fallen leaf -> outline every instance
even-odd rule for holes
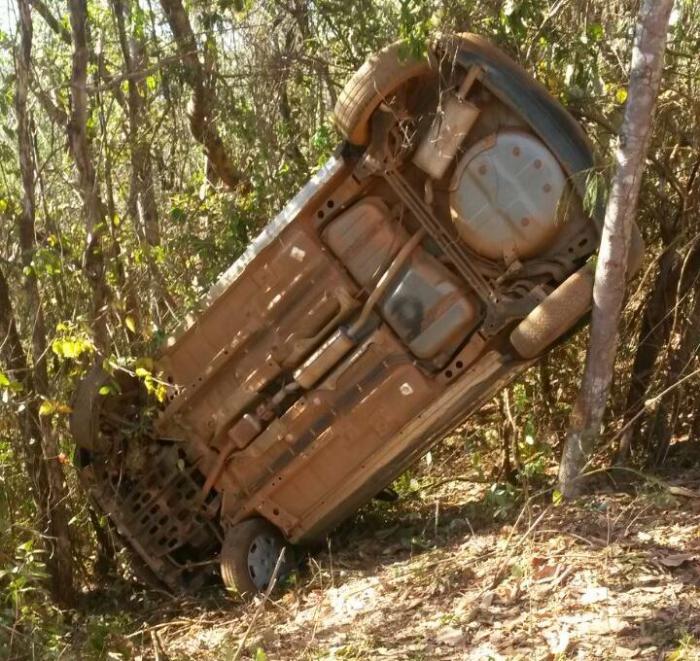
[[[672,568],[678,567],[685,563],[695,559],[695,555],[691,554],[676,554],[657,558],[656,559],[659,563],[667,567]]]
[[[620,646],[616,646],[615,651],[615,658],[624,659],[630,659],[634,658],[638,656],[641,650],[639,648],[633,649],[628,648]]]
[[[581,596],[580,603],[583,605],[588,605],[600,602],[608,599],[609,593],[608,589],[606,587],[594,586],[588,586]]]
[[[554,577],[559,573],[560,565],[544,565],[537,569],[534,573],[533,577],[536,582],[545,582],[550,580]]]
[[[518,599],[521,593],[521,585],[519,582],[515,582],[510,588],[506,590],[504,594],[501,598],[501,601],[507,606],[514,604]]]
[[[494,592],[487,592],[484,596],[479,606],[480,610],[484,611],[488,611],[493,603],[494,597]]]
[[[402,606],[402,610],[406,611],[414,609],[421,605],[423,603],[423,599],[419,598],[416,598],[409,601]]]
[[[672,485],[668,487],[669,494],[670,492],[671,494],[688,498],[700,498],[700,493],[685,487],[679,486],[674,486]]]
[[[591,635],[607,635],[611,633],[617,633],[623,630],[627,626],[625,622],[615,617],[609,617],[602,619],[598,617],[593,621],[585,623],[580,627],[580,632]]]
[[[547,631],[543,634],[547,642],[551,654],[556,655],[564,655],[567,651],[571,642],[570,635],[567,627],[563,627],[560,631],[552,630]]]
[[[438,632],[436,639],[437,643],[455,647],[461,645],[467,640],[463,630],[452,627],[447,627]]]

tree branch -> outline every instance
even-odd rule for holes
[[[190,129],[194,138],[203,146],[208,159],[217,175],[229,189],[234,189],[244,182],[242,173],[233,166],[217,129],[212,113],[214,107],[212,90],[206,82],[203,68],[199,58],[196,40],[187,14],[181,0],[161,0],[161,5],[165,13],[177,45],[186,74],[187,81],[192,91],[191,103],[188,110]]]

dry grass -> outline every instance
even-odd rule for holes
[[[529,507],[500,508],[500,521],[493,521],[494,503],[485,496],[488,487],[463,481],[447,482],[393,505],[373,506],[333,537],[330,549],[314,555],[292,585],[266,603],[246,641],[241,658],[265,659],[376,658],[407,659],[700,659],[700,538],[699,534],[700,498],[695,497],[700,478],[697,470],[675,480],[687,490],[640,485],[631,493],[608,493],[557,507],[543,497]],[[169,601],[149,596],[148,614],[138,608],[131,614],[132,630],[114,643],[124,659],[233,659],[258,605],[226,602]]]

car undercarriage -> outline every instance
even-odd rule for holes
[[[98,507],[108,515],[126,544],[158,580],[174,590],[200,586],[219,565],[225,586],[247,594],[266,589],[282,568],[278,558],[283,548],[321,538],[395,479],[434,444],[584,321],[592,303],[593,269],[589,260],[598,248],[601,200],[585,203],[587,179],[594,167],[591,149],[580,127],[547,91],[493,45],[471,34],[439,39],[417,56],[398,43],[370,58],[345,87],[336,107],[336,122],[344,140],[335,153],[213,286],[187,326],[171,337],[155,359],[158,377],[168,388],[164,405],[154,405],[138,377],[94,367],[76,393],[72,422],[81,477]],[[635,235],[634,262],[642,251]]]

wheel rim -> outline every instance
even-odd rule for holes
[[[272,578],[272,575],[280,553],[280,546],[272,535],[264,534],[259,534],[252,540],[248,551],[247,566],[249,575],[256,588],[261,591],[267,588]]]

